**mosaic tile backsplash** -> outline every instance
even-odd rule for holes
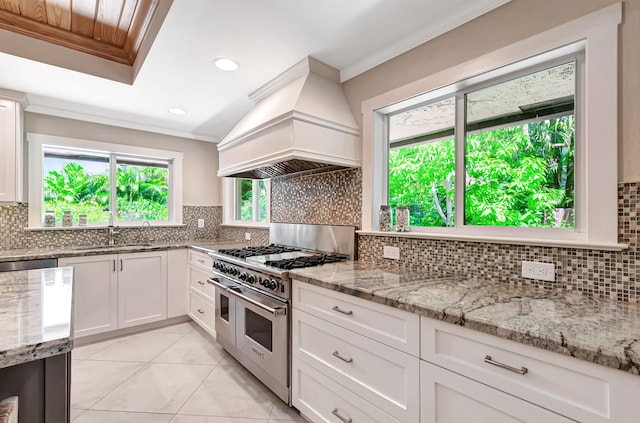
[[[532,284],[547,288],[561,288],[582,293],[589,296],[605,297],[621,301],[637,302],[640,298],[639,266],[637,261],[640,256],[639,248],[638,216],[640,212],[640,183],[625,183],[619,185],[618,215],[619,219],[619,242],[628,244],[629,248],[623,251],[606,251],[565,248],[496,244],[474,242],[363,235],[358,237],[359,261],[387,265],[391,267],[405,267],[431,271],[437,274],[453,274],[491,278],[512,284]],[[554,263],[556,267],[556,282],[547,282],[521,278],[521,264],[522,260]],[[384,259],[382,255],[383,245],[399,246],[401,260]]]
[[[267,229],[247,227],[241,227],[221,226],[219,230],[219,239],[224,240],[236,241],[244,243],[248,246],[253,245],[255,246],[260,245],[267,245],[269,242],[269,230]],[[251,241],[245,241],[245,234],[250,232],[251,236]]]
[[[12,249],[57,247],[95,245],[106,245],[108,241],[108,229],[64,230],[40,230],[32,231],[23,229],[28,226],[28,206],[24,204],[16,206],[0,206],[0,250]],[[222,207],[210,206],[183,206],[183,222],[185,226],[173,227],[117,228],[116,244],[130,244],[167,241],[200,240],[218,239],[220,226],[222,219]],[[205,228],[197,228],[197,219],[205,219]]]
[[[361,228],[362,173],[360,168],[325,173],[284,177],[273,180],[271,186],[271,221],[281,223],[337,224],[352,225]]]

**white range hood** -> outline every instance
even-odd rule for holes
[[[339,81],[339,71],[316,60],[308,57],[249,96],[256,104],[227,135],[218,145],[219,157],[219,167],[218,176],[264,179],[302,172],[314,172],[361,166],[359,129],[347,102]]]

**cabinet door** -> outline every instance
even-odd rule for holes
[[[117,263],[119,272],[118,285],[118,328],[129,327],[165,319],[167,315],[167,251],[138,253],[120,254]]]
[[[525,422],[536,423],[542,422],[549,423],[568,423],[574,421],[522,400],[452,372],[426,362],[421,361],[421,423],[459,423],[463,422],[494,423],[521,423]]]
[[[188,253],[187,249],[177,249],[167,251],[167,272],[168,276],[167,289],[167,318],[186,315],[189,311],[189,282],[187,272],[187,261]]]
[[[20,165],[22,149],[22,142],[21,114],[20,105],[13,101],[0,99],[0,149],[2,153],[0,156],[0,202],[22,202],[21,187],[22,180],[21,175],[22,170]]]
[[[117,296],[118,290],[117,279],[117,255],[103,255],[97,256],[62,258],[58,261],[58,266],[74,266],[74,320],[73,324],[75,337],[79,337],[113,330],[117,329],[118,319],[118,302]]]

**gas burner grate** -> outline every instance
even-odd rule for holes
[[[287,270],[299,268],[310,267],[343,261],[345,261],[347,257],[342,255],[324,254],[312,255],[314,256],[301,257],[293,259],[287,259],[270,261],[266,261],[265,265]]]
[[[261,246],[247,247],[239,249],[222,249],[217,252],[239,258],[246,258],[256,256],[287,253],[301,251],[298,249],[270,244],[272,245],[266,246]]]

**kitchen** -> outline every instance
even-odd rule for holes
[[[638,145],[633,136],[638,130],[638,57],[634,44],[640,29],[638,2],[589,1],[531,2],[513,0],[443,34],[340,83],[358,133],[362,166],[326,172],[276,177],[264,186],[251,182],[245,190],[252,208],[244,225],[233,212],[234,192],[219,176],[226,143],[204,142],[178,124],[172,133],[157,133],[109,116],[87,118],[96,111],[87,105],[87,114],[56,111],[43,95],[20,86],[18,76],[0,78],[1,88],[28,93],[23,127],[28,143],[22,178],[29,180],[33,148],[77,140],[122,146],[112,158],[114,166],[142,149],[182,153],[182,178],[178,226],[126,227],[126,221],[118,220],[113,235],[103,223],[103,229],[33,229],[42,225],[39,210],[33,218],[32,188],[23,194],[21,204],[0,206],[0,258],[13,262],[17,250],[30,259],[39,248],[67,263],[85,261],[85,268],[76,265],[74,310],[106,310],[103,323],[74,318],[73,329],[87,331],[73,340],[70,411],[77,421],[187,421],[200,422],[292,420],[301,418],[242,370],[212,339],[215,328],[188,323],[217,303],[197,286],[214,275],[210,250],[269,244],[275,232],[259,222],[336,225],[351,225],[357,229],[357,261],[291,270],[291,402],[309,421],[580,421],[637,421],[630,393],[638,391],[638,290],[636,259],[637,237]],[[586,63],[586,92],[603,102],[589,101],[584,127],[589,139],[607,140],[586,146],[583,168],[576,190],[584,197],[586,238],[560,239],[506,235],[495,227],[484,233],[429,234],[379,231],[379,209],[384,203],[375,142],[378,111],[394,116],[413,108],[410,103],[388,108],[404,100],[532,56],[576,43],[575,51],[562,51],[562,58],[587,50],[587,58],[602,54],[602,69]],[[331,366],[317,359],[319,349],[337,339],[378,355],[392,369],[382,375],[389,386],[377,386],[370,373],[352,374],[343,359],[361,360],[335,348]],[[143,296],[155,279],[167,279],[168,292],[154,300],[169,306],[137,316],[119,301]],[[225,386],[236,394],[233,378],[238,378],[261,406],[234,409],[233,413],[210,406],[214,396],[224,401]],[[153,408],[154,398],[129,398],[132,392],[153,391],[156,398],[167,395],[144,383],[167,378],[158,368],[177,378],[167,402]],[[553,281],[521,278],[522,261],[555,264]],[[74,380],[88,384],[94,377],[110,389],[93,399],[89,394],[74,406]],[[79,280],[99,276],[86,261],[108,268],[100,296],[93,289],[80,292]],[[318,307],[328,301],[343,311],[360,310],[371,319],[352,323],[339,312],[327,316]],[[245,90],[252,92],[301,60],[301,56],[271,71],[271,76]],[[139,286],[127,283],[126,271],[147,260],[152,263],[138,271]],[[245,98],[234,110],[235,121],[219,136],[223,139],[249,107]],[[209,348],[192,362],[192,372],[181,372],[181,358]],[[413,285],[412,276],[430,274],[435,285]],[[479,305],[502,304],[521,318]],[[270,192],[269,208],[261,214],[260,193]],[[384,316],[391,314],[396,325],[387,337]],[[506,365],[510,368],[498,374],[479,366]],[[90,247],[107,246],[112,237],[121,249],[101,250]],[[204,301],[184,318],[193,298]],[[99,365],[107,362],[117,363],[119,372]],[[610,71],[614,78],[588,77]],[[329,251],[285,241],[285,245]],[[108,308],[101,307],[108,297],[117,298]],[[544,320],[527,320],[528,310]],[[44,149],[42,158],[61,153]],[[480,356],[478,367],[471,361],[472,353]],[[107,379],[118,372],[125,380]],[[87,76],[74,73],[81,85]],[[465,401],[458,411],[448,406]],[[13,104],[24,101],[15,93]],[[413,286],[408,292],[393,287]],[[149,271],[165,270],[151,278]],[[80,294],[92,303],[79,302]],[[544,59],[555,65],[558,58]]]

